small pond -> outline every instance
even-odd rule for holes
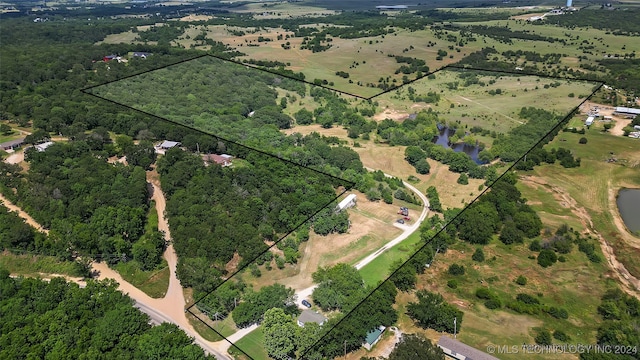
[[[457,152],[463,152],[470,156],[472,160],[479,164],[483,162],[478,159],[478,155],[481,149],[477,146],[468,145],[463,143],[449,144],[449,137],[455,134],[455,129],[444,127],[440,129],[440,134],[434,138],[434,143],[438,145],[442,146],[446,148],[450,148]]]
[[[618,194],[617,201],[617,205],[623,221],[627,228],[634,233],[640,233],[640,189],[621,189]]]

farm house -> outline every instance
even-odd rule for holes
[[[336,211],[342,211],[350,207],[352,207],[356,205],[356,195],[354,194],[350,194],[338,204],[336,208]]]

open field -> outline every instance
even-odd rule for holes
[[[584,135],[570,133],[560,133],[550,145],[569,148],[577,157],[581,158],[581,167],[573,169],[567,169],[550,166],[536,167],[530,174],[541,178],[559,188],[576,201],[577,205],[584,208],[589,218],[588,228],[596,231],[613,250],[615,257],[629,272],[633,277],[640,278],[640,263],[637,255],[640,248],[640,239],[625,230],[616,224],[617,212],[615,201],[615,195],[618,189],[624,187],[635,188],[640,187],[640,154],[637,150],[640,143],[637,139],[618,137],[592,128]],[[578,139],[583,136],[588,139],[588,144],[578,144]],[[610,152],[613,152],[617,162],[610,163],[605,160],[611,157]]]
[[[357,195],[357,206],[348,210],[351,226],[348,232],[344,234],[331,234],[324,237],[311,232],[309,240],[300,246],[301,257],[296,265],[279,270],[273,264],[273,270],[267,270],[261,265],[262,276],[258,278],[246,274],[245,280],[258,288],[278,282],[297,289],[303,289],[312,285],[311,274],[321,266],[330,266],[340,263],[355,263],[400,234],[402,230],[392,225],[398,217],[397,210],[399,206],[405,206],[414,211],[420,211],[418,206],[394,199],[394,204],[387,204],[381,201],[377,202],[368,201],[363,193],[356,191],[350,191]]]
[[[526,258],[532,253],[526,244],[507,247],[496,240],[484,247],[486,259],[482,264],[470,260],[475,247],[465,243],[458,243],[446,253],[437,256],[431,268],[423,275],[419,277],[418,289],[423,288],[441,293],[448,302],[455,304],[465,313],[458,338],[463,342],[480,349],[485,349],[487,345],[509,345],[534,344],[535,328],[542,327],[550,331],[562,330],[571,337],[570,343],[595,344],[595,333],[599,319],[596,309],[605,290],[615,286],[615,281],[607,275],[607,264],[591,264],[584,254],[575,249],[567,255],[564,263],[557,263],[546,269],[539,266],[534,259]],[[475,290],[482,287],[487,287],[501,298],[503,303],[514,298],[517,293],[536,295],[542,304],[565,308],[569,314],[568,320],[556,319],[543,313],[535,316],[517,314],[510,310],[490,310],[485,307],[482,300],[475,297]],[[448,266],[455,263],[465,266],[466,274],[462,276],[452,276],[447,273]],[[522,286],[513,283],[519,274],[527,277],[527,284]],[[449,279],[456,279],[459,285],[455,290],[448,288],[446,284]],[[562,356],[550,357],[548,353],[527,358],[537,359],[562,358]],[[499,358],[514,359],[522,354],[502,354]],[[600,281],[592,281],[595,277]],[[411,321],[407,318],[404,323]]]
[[[521,108],[530,106],[543,108],[550,111],[556,111],[560,114],[566,114],[581,102],[580,98],[590,95],[595,84],[589,82],[542,78],[537,76],[498,74],[491,74],[481,71],[458,72],[458,71],[443,70],[436,73],[434,79],[424,78],[400,89],[382,95],[376,98],[381,108],[400,114],[405,117],[420,110],[430,108],[440,113],[447,123],[459,122],[467,127],[479,126],[487,130],[503,133],[523,123],[523,119],[519,118],[518,114]],[[409,88],[414,88],[416,95],[439,94],[441,99],[436,103],[414,102],[409,97]],[[465,81],[461,76],[468,73],[474,74],[480,83],[464,86]]]
[[[254,18],[258,20],[263,19],[278,19],[306,16],[314,16],[312,17],[331,15],[337,12],[333,10],[328,10],[324,8],[312,6],[305,4],[292,4],[285,1],[269,1],[265,2],[249,3],[240,7],[233,8],[232,12],[241,13],[254,13]]]
[[[360,269],[360,273],[366,285],[376,285],[381,280],[383,280],[389,276],[391,264],[398,260],[406,260],[417,251],[416,245],[420,240],[420,236],[419,232],[415,232],[406,239],[400,244],[384,251],[381,255]]]

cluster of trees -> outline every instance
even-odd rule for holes
[[[30,251],[36,250],[36,244],[41,244],[45,242],[46,234],[38,232],[15,213],[10,211],[5,207],[0,204],[0,249],[18,249]]]
[[[416,58],[408,57],[397,55],[391,55],[390,53],[389,57],[394,57],[397,63],[402,64],[408,64],[406,65],[401,65],[397,70],[396,68],[395,74],[401,73],[406,75],[418,72],[421,74],[429,72],[429,68],[424,60]]]
[[[516,178],[513,173],[508,173],[492,186],[491,190],[467,208],[456,221],[456,226],[459,238],[474,244],[487,244],[494,234],[500,233],[500,239],[504,244],[520,243],[526,238],[533,238],[539,235],[542,228],[542,223],[539,217],[532,208],[527,205],[520,192],[515,186]]]
[[[277,308],[282,310],[284,314],[296,316],[300,313],[294,301],[294,290],[278,283],[273,285],[266,286],[257,291],[249,288],[245,290],[242,296],[242,301],[233,309],[232,314],[233,319],[238,327],[246,327],[261,322],[267,310]]]
[[[442,205],[439,198],[439,195],[436,188],[433,186],[429,186],[426,191],[426,195],[429,201],[429,209],[436,212],[440,212],[440,214],[443,210]]]
[[[415,293],[419,302],[410,302],[407,306],[407,313],[412,319],[416,321],[417,325],[423,328],[430,328],[442,332],[454,333],[454,319],[457,326],[458,332],[461,327],[463,316],[463,312],[459,310],[454,306],[444,301],[442,295],[424,290],[420,290]]]
[[[303,353],[302,358],[315,360],[331,358],[342,356],[345,352],[351,352],[360,348],[368,332],[382,326],[391,326],[398,320],[397,312],[393,307],[397,294],[397,290],[391,281],[382,282],[377,288],[367,288],[363,294],[371,293],[368,297],[359,299],[361,301],[358,306],[346,315],[342,312],[333,317],[323,326],[324,334],[313,346],[307,348]]]
[[[502,159],[503,161],[510,162],[517,160],[530,149],[540,139],[542,139],[541,146],[551,141],[560,129],[558,126],[562,116],[541,108],[527,107],[523,107],[519,113],[519,117],[527,121],[523,124],[518,126],[510,130],[508,134],[499,134],[490,150],[493,155]]]
[[[537,240],[533,240],[528,248],[532,251],[539,252],[537,259],[538,264],[544,267],[548,267],[559,261],[564,261],[564,255],[571,253],[575,244],[578,246],[579,251],[583,252],[591,262],[598,263],[603,259],[595,252],[596,244],[590,236],[585,237],[575,230],[563,224],[552,234],[547,228],[544,232],[545,238],[541,241]]]
[[[121,293],[114,282],[101,283],[89,281],[86,288],[81,288],[77,285],[66,283],[63,278],[55,278],[48,282],[39,279],[27,278],[10,279],[8,270],[0,269],[0,306],[3,310],[3,330],[0,334],[0,357],[13,359],[54,357],[61,358],[148,359],[211,359],[187,335],[174,324],[164,323],[158,326],[150,326],[149,317],[133,307],[133,300]]]
[[[158,160],[157,167],[167,199],[167,210],[175,248],[180,259],[177,272],[184,286],[192,286],[199,291],[208,291],[214,287],[221,275],[226,275],[225,266],[237,253],[241,259],[239,267],[249,263],[268,250],[264,240],[274,241],[304,222],[335,198],[335,180],[322,173],[287,163],[279,159],[253,151],[238,158],[237,163],[244,157],[243,166],[224,168],[216,164],[206,165],[199,156],[174,147]],[[343,220],[344,214],[327,214],[321,217],[325,222],[328,217],[336,216]]]
[[[298,326],[295,318],[280,308],[272,308],[265,312],[262,324],[265,342],[264,343],[265,349],[271,358],[286,360],[294,358],[301,359],[304,352],[316,342],[322,334],[322,328],[316,322],[308,322],[302,327]]]
[[[529,152],[528,152],[525,158],[517,162],[515,166],[516,170],[531,170],[542,163],[553,164],[559,161],[561,166],[567,168],[580,167],[580,158],[575,158],[569,149],[561,147],[552,149],[548,151],[541,146],[537,146]]]
[[[398,343],[397,343],[388,357],[389,360],[412,360],[416,359],[427,360],[445,360],[445,355],[441,348],[432,343],[429,339],[425,338],[421,335],[417,334],[402,334]],[[379,360],[386,359],[381,356],[376,358],[366,357],[361,358],[361,360]]]
[[[317,271],[312,274],[313,281],[318,284],[312,295],[313,300],[319,307],[325,311],[337,310],[348,312],[366,295],[364,283],[360,274],[355,268],[347,264],[342,263],[328,268],[320,267]]]
[[[68,143],[56,143],[43,152],[36,151],[34,148],[27,150],[26,158],[30,165],[27,174],[16,171],[4,175],[3,179],[5,188],[15,188],[15,193],[7,190],[6,194],[19,204],[44,227],[51,229],[49,237],[33,237],[44,241],[31,244],[22,244],[27,248],[54,255],[68,254],[74,250],[88,256],[103,257],[111,263],[131,258],[133,245],[139,240],[144,231],[148,206],[148,197],[145,173],[141,167],[119,164],[108,164],[107,159],[110,154],[106,151],[93,151],[86,141],[73,141]],[[161,252],[164,244],[162,240],[152,252]],[[146,257],[145,251],[137,251],[141,256]]]
[[[422,174],[428,174],[430,170],[430,166],[426,159],[426,152],[417,146],[408,146],[405,150],[405,159],[415,168],[417,173]]]
[[[640,334],[637,330],[640,325],[640,301],[636,298],[627,294],[616,288],[607,291],[601,298],[601,303],[598,307],[598,314],[602,317],[603,322],[599,327],[597,331],[596,337],[598,345],[606,345],[619,346],[626,351],[620,351],[621,356],[625,355],[630,359],[640,359],[640,353],[637,348],[640,343]],[[591,353],[588,354],[581,354],[580,359],[586,360],[598,358]]]
[[[537,41],[542,41],[552,43],[556,41],[564,42],[564,39],[560,39],[538,35],[534,33],[527,31],[512,30],[507,26],[503,26],[469,25],[465,25],[464,29],[478,35],[486,36],[507,44],[512,44],[514,39],[519,39]]]

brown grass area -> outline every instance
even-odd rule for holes
[[[318,124],[308,125],[296,126],[292,128],[283,130],[280,130],[287,135],[290,135],[295,133],[299,133],[303,135],[308,135],[314,132],[317,132],[322,135],[327,136],[335,136],[345,140],[347,139],[352,140],[347,137],[347,130],[341,126],[334,126],[328,129],[323,128]]]
[[[278,282],[297,289],[302,289],[312,285],[311,274],[317,270],[319,266],[330,266],[339,263],[353,263],[365,255],[374,251],[385,243],[399,235],[402,231],[391,224],[397,217],[396,212],[398,205],[391,205],[381,202],[369,202],[362,193],[354,191],[357,195],[358,207],[348,210],[351,226],[346,234],[331,234],[327,236],[321,236],[311,232],[309,241],[300,245],[301,257],[294,266],[288,265],[283,270],[274,269],[269,271],[262,267],[262,274],[261,278],[248,277],[248,282],[257,287],[266,286]]]

